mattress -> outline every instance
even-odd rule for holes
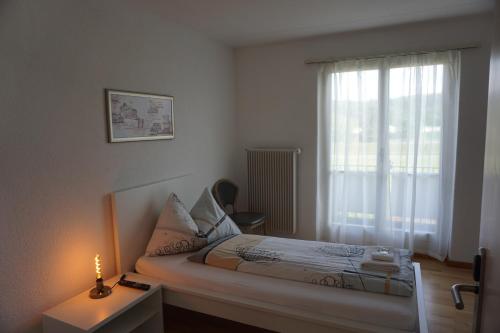
[[[289,280],[285,280],[218,268],[191,262],[186,259],[191,253],[157,257],[140,257],[136,264],[136,271],[141,274],[153,277],[162,281],[166,287],[190,288],[228,294],[233,296],[271,304],[279,305],[296,310],[311,313],[320,314],[392,329],[414,331],[417,323],[417,310],[416,293],[409,297],[386,295],[354,290],[327,287]]]

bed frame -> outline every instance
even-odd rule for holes
[[[400,331],[340,318],[301,311],[270,303],[260,302],[231,295],[192,288],[182,288],[170,285],[163,285],[163,303],[172,305],[198,312],[235,321],[254,326],[280,332],[378,332],[395,333]],[[116,270],[118,274],[133,271],[138,258],[142,256],[155,226],[157,218],[169,194],[175,192],[187,207],[191,207],[202,191],[202,187],[193,174],[188,174],[146,185],[119,191],[112,193],[112,205],[116,263]],[[416,294],[418,314],[418,326],[415,332],[428,333],[425,311],[424,296],[419,263],[414,263],[416,283]]]

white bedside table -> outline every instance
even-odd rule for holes
[[[133,281],[150,284],[151,288],[147,291],[138,290],[117,285],[112,289],[112,294],[102,299],[90,299],[88,290],[62,303],[43,313],[43,332],[48,333],[63,333],[97,332],[102,333],[114,332],[118,333],[127,332],[139,333],[140,332],[163,333],[163,315],[161,285],[157,280],[133,273],[127,273],[126,279]],[[116,276],[104,282],[109,287],[119,280],[120,276]]]

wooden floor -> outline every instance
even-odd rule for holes
[[[474,296],[470,293],[462,293],[465,306],[465,310],[456,310],[452,303],[450,288],[452,284],[464,282],[472,283],[472,271],[468,269],[452,267],[438,261],[431,259],[414,259],[421,264],[426,305],[427,319],[430,333],[447,332],[472,332],[472,318],[474,306]]]
[[[453,283],[472,282],[471,270],[462,268],[451,267],[432,259],[420,258],[413,260],[421,263],[426,304],[427,317],[430,333],[453,332],[472,332],[472,313],[474,305],[474,297],[469,293],[463,293],[465,309],[460,311],[455,309],[452,303],[450,288]],[[171,333],[193,333],[197,332],[212,333],[234,332],[245,333],[263,333],[269,331],[209,316],[169,306],[165,306],[166,332]]]

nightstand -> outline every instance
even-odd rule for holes
[[[99,299],[90,299],[88,290],[62,303],[43,313],[43,331],[47,333],[114,332],[118,333],[125,332],[163,333],[163,320],[162,291],[160,282],[138,274],[127,273],[127,280],[150,284],[151,288],[147,291],[138,290],[117,285],[112,289],[112,294],[107,297]],[[106,286],[112,286],[121,276],[116,276],[104,282]]]

